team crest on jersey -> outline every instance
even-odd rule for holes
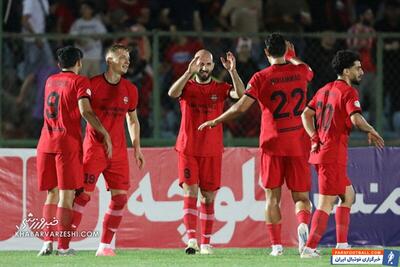
[[[92,89],[88,88],[87,87],[86,92],[90,97],[91,95],[91,90]]]
[[[360,108],[361,106],[359,101],[355,101],[354,104],[354,106]]]
[[[128,104],[128,102],[129,100],[127,96],[126,95],[123,99],[124,104]]]
[[[212,101],[217,101],[218,100],[218,96],[216,94],[212,94],[210,98]]]

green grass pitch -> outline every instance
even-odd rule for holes
[[[117,257],[94,257],[95,251],[78,251],[77,256],[62,257],[56,256],[36,257],[37,251],[0,251],[0,266],[22,266],[26,267],[41,266],[70,266],[79,267],[94,266],[98,267],[105,266],[117,267],[124,266],[161,266],[180,266],[191,267],[198,266],[204,267],[209,266],[228,267],[238,266],[242,267],[247,266],[251,267],[260,266],[292,267],[295,266],[303,267],[308,266],[331,266],[330,261],[331,249],[326,248],[322,250],[322,257],[318,259],[300,259],[296,248],[286,248],[283,256],[277,257],[269,256],[270,249],[243,249],[237,248],[233,249],[219,248],[215,248],[213,255],[186,255],[182,249],[146,249],[116,250]]]

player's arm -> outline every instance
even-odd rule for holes
[[[307,133],[310,137],[311,141],[311,152],[318,152],[320,148],[321,143],[322,144],[320,140],[314,124],[314,119],[316,112],[312,109],[308,107],[306,107],[303,112],[301,116],[303,126]]]
[[[287,41],[286,40],[287,53],[286,51],[285,58],[286,60],[295,65],[298,65],[303,64],[309,67],[309,68],[311,72],[311,68],[307,65],[309,64],[306,63],[296,56],[294,45],[291,42]]]
[[[198,130],[202,130],[205,128],[212,128],[216,126],[220,123],[222,123],[233,119],[237,117],[242,114],[249,109],[251,105],[255,102],[255,99],[246,95],[242,96],[240,100],[233,105],[226,111],[214,120],[207,121],[202,124],[198,127]]]
[[[243,83],[240,77],[237,72],[236,67],[236,60],[232,52],[231,53],[230,51],[226,53],[226,59],[222,57],[220,59],[224,67],[229,73],[231,77],[233,84],[233,90],[230,91],[230,97],[236,99],[238,99],[242,97],[244,93],[245,88]]]
[[[135,109],[134,111],[128,112],[126,116],[126,119],[129,133],[132,144],[135,152],[135,156],[136,162],[140,170],[144,167],[145,162],[144,157],[141,151],[140,138],[140,124],[138,119],[137,112]]]
[[[380,148],[384,148],[384,141],[382,137],[379,134],[365,119],[359,112],[352,114],[350,117],[352,124],[360,130],[367,133],[368,135],[368,140],[369,144],[374,143],[374,145]]]
[[[195,73],[200,70],[200,66],[198,60],[198,56],[194,58],[193,58],[191,62],[189,64],[187,69],[183,75],[176,81],[174,83],[170,88],[168,92],[168,95],[173,98],[177,98],[180,97],[185,86],[188,81],[193,75]]]
[[[110,159],[112,156],[112,144],[111,139],[109,134],[100,121],[94,112],[91,106],[89,99],[85,98],[80,98],[78,102],[78,104],[81,116],[92,126],[95,130],[103,135],[103,144],[105,147],[107,155]]]

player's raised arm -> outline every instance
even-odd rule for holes
[[[368,140],[369,144],[373,143],[376,147],[383,148],[384,146],[384,141],[382,137],[379,134],[365,119],[360,113],[355,113],[350,117],[352,124],[360,130],[367,133],[368,135]]]
[[[91,107],[90,102],[87,98],[81,98],[78,102],[79,110],[82,117],[97,131],[103,135],[103,144],[106,150],[106,151],[108,158],[112,158],[112,142],[109,134],[100,121],[94,112]]]
[[[254,99],[246,95],[242,96],[240,100],[233,105],[226,111],[218,117],[216,119],[205,122],[198,127],[198,130],[202,130],[205,128],[212,128],[219,124],[220,123],[228,121],[233,119],[237,117],[246,111],[255,101]]]
[[[198,61],[199,56],[195,56],[189,64],[187,69],[183,75],[176,81],[174,83],[170,88],[168,92],[168,95],[173,98],[178,98],[182,93],[183,89],[185,86],[187,82],[193,75],[194,74],[198,72],[200,68],[200,65]]]
[[[238,99],[243,96],[245,88],[243,83],[240,77],[237,72],[236,67],[236,60],[232,52],[230,52],[230,51],[226,53],[226,59],[222,57],[220,59],[224,67],[229,73],[231,77],[233,84],[233,90],[230,91],[230,96],[235,99]]]
[[[140,138],[140,124],[137,116],[137,112],[135,109],[134,111],[128,112],[126,116],[127,126],[128,124],[128,129],[131,141],[134,148],[136,163],[140,170],[144,167],[145,163],[144,157],[141,151]]]

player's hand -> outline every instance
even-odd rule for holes
[[[385,147],[384,146],[384,142],[383,138],[379,135],[379,133],[374,130],[368,132],[368,142],[371,146],[372,142],[376,147],[381,148]]]
[[[317,133],[313,133],[315,134],[311,137],[311,153],[318,153],[320,150],[322,143],[319,138],[318,134]]]
[[[106,135],[105,133],[103,140],[103,144],[105,148],[106,153],[108,158],[111,159],[112,157],[112,143],[110,135],[107,133]]]
[[[188,72],[192,75],[198,72],[199,72],[200,68],[199,56],[195,56],[197,57],[194,57],[191,61],[188,66],[187,72]]]
[[[135,155],[136,163],[139,169],[142,169],[143,168],[145,164],[145,160],[143,155],[140,149],[136,149],[135,151]]]
[[[287,41],[285,41],[286,45],[286,50],[287,48],[286,52],[285,57],[286,60],[290,60],[291,58],[296,57],[295,49],[293,44],[291,42]]]
[[[226,53],[226,60],[224,57],[220,57],[220,59],[224,68],[230,72],[236,69],[236,59],[232,52],[231,53],[230,51]]]
[[[218,124],[213,120],[209,121],[207,121],[202,124],[198,127],[198,130],[201,131],[205,128],[210,128],[210,129],[216,126]]]

